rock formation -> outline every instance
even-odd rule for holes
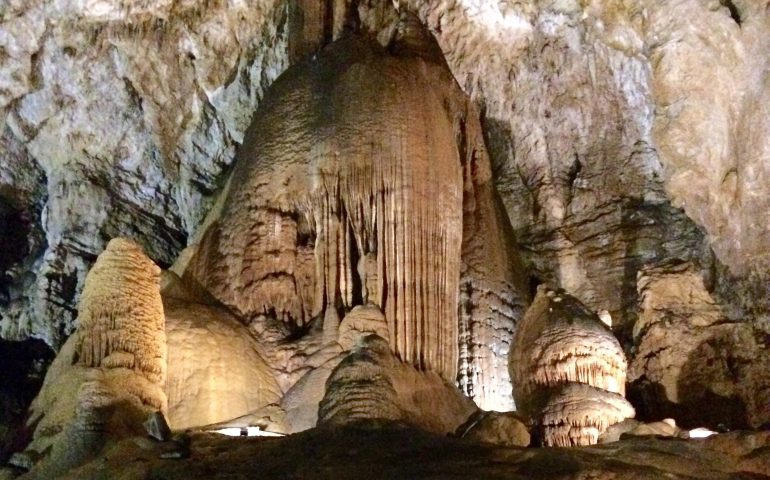
[[[633,396],[640,406],[640,413],[646,418],[675,417],[683,427],[691,428],[703,426],[736,428],[757,427],[770,422],[770,355],[767,349],[767,333],[746,321],[732,320],[706,289],[702,278],[691,263],[670,262],[647,268],[640,273],[638,284],[641,306],[639,318],[634,328],[636,351],[629,368],[629,379],[633,387]]]
[[[634,416],[635,412],[632,406],[623,396],[594,387],[589,384],[570,382],[554,390],[540,414],[540,420],[542,428],[542,438],[545,446],[583,446],[596,444],[601,434],[612,425]]]
[[[129,240],[118,238],[110,242],[89,273],[79,306],[79,327],[66,343],[49,370],[41,392],[32,404],[30,423],[35,428],[34,437],[25,453],[37,464],[31,472],[32,478],[52,478],[83,462],[101,449],[106,441],[143,432],[142,424],[149,414],[159,410],[165,412],[167,405],[164,383],[166,379],[166,340],[164,315],[159,286],[160,269],[147,258],[139,246]]]
[[[168,397],[168,418],[171,428],[181,430],[213,424],[240,417],[280,400],[282,393],[271,370],[259,354],[259,346],[245,327],[222,308],[207,304],[191,295],[170,294],[170,288],[163,289],[168,348],[168,375],[165,385],[165,391]],[[170,283],[174,281],[173,274],[165,272],[166,277],[171,277]]]
[[[251,322],[256,331],[277,330],[287,337],[318,323],[329,338],[337,339],[341,321],[352,308],[369,303],[381,309],[388,324],[388,339],[399,358],[454,382],[458,375],[458,299],[462,285],[466,298],[462,326],[475,334],[463,334],[463,377],[474,376],[463,383],[483,382],[472,394],[482,406],[488,403],[510,408],[504,359],[521,295],[516,289],[515,245],[506,239],[502,213],[496,199],[477,115],[448,72],[433,39],[411,16],[404,16],[387,51],[369,38],[352,34],[337,41],[316,56],[293,67],[275,82],[246,134],[244,144],[223,198],[221,211],[215,212],[183,272],[185,280],[205,286],[217,299]],[[494,259],[493,268],[481,260]]]
[[[591,445],[597,442],[601,433],[613,424],[634,416],[634,410],[625,399],[626,359],[619,343],[610,330],[595,314],[587,310],[578,300],[562,291],[556,291],[540,285],[536,296],[517,328],[511,349],[510,364],[514,397],[519,411],[532,421],[542,436],[542,443],[549,446]]]
[[[486,412],[480,411],[457,429],[456,435],[467,440],[507,447],[526,447],[530,445],[531,437],[526,424],[527,420],[514,412]]]
[[[137,459],[124,476],[173,478],[216,467],[236,476],[244,471],[309,473],[286,463],[271,471],[275,447],[232,446],[204,436],[184,451],[201,464],[158,467],[159,446],[147,439],[118,440],[138,432],[148,412],[180,429],[212,423],[296,433],[324,422],[329,439],[315,451],[333,452],[359,431],[352,420],[372,418],[389,440],[388,419],[445,434],[462,422],[466,440],[442,440],[477,472],[498,473],[473,463],[476,455],[526,475],[560,463],[561,451],[490,454],[482,443],[522,446],[529,434],[514,414],[477,411],[518,408],[533,424],[534,444],[583,445],[629,432],[670,432],[662,417],[673,417],[682,427],[757,428],[770,423],[770,236],[764,216],[770,205],[770,86],[768,66],[770,11],[763,0],[592,1],[248,0],[227,2],[11,0],[0,5],[0,358],[33,349],[0,370],[0,460],[35,436],[17,463],[34,467],[30,478],[51,478],[76,465],[69,478],[112,477],[119,460]],[[751,433],[708,442],[625,438],[623,445],[565,452],[574,477],[768,475],[767,437]],[[60,352],[32,409],[28,433],[17,427],[47,364],[49,347]],[[633,414],[625,394],[625,350],[630,360],[628,397],[645,423],[617,422]],[[289,448],[319,439],[312,430],[280,444]],[[169,272],[160,306],[155,262]],[[399,450],[391,446],[377,456],[385,472]],[[221,464],[236,458],[257,458],[267,466]],[[416,449],[435,441],[414,433]],[[222,457],[206,463],[213,447]]]
[[[0,10],[0,43],[4,52],[0,73],[0,204],[11,203],[20,215],[8,224],[13,230],[30,231],[28,249],[17,248],[10,278],[5,278],[6,265],[0,266],[0,291],[10,289],[9,301],[0,301],[0,334],[7,339],[41,338],[57,350],[75,327],[76,306],[88,270],[111,237],[133,237],[155,261],[164,266],[171,264],[210,207],[223,173],[232,162],[234,152],[266,87],[287,65],[287,31],[283,26],[285,7],[281,2],[259,0],[240,3],[178,4],[150,0],[139,5],[116,0],[70,4],[36,0],[27,2],[5,2]]]
[[[398,360],[391,351],[387,341],[375,335],[369,335],[333,371],[326,384],[326,392],[319,406],[319,424],[342,425],[362,420],[385,420],[405,422],[427,431],[443,434],[452,433],[476,411],[477,407],[457,389],[443,380],[435,372],[420,372],[413,367]]]
[[[338,342],[343,349],[347,351],[351,350],[357,343],[362,338],[370,334],[374,334],[384,338],[389,338],[388,326],[384,316],[380,309],[373,305],[355,306],[344,318],[340,324]]]

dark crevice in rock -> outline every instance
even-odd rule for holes
[[[46,369],[54,357],[54,353],[43,341],[35,339],[29,339],[21,342],[16,342],[0,340],[0,379],[0,446],[0,463],[5,463],[12,452],[22,449],[30,438],[30,433],[24,426],[27,408],[40,389]]]
[[[734,3],[730,0],[720,0],[720,4],[728,9],[731,17],[739,27],[742,25],[742,20],[740,12]]]
[[[14,279],[8,272],[12,267],[23,260],[29,253],[29,247],[28,238],[33,227],[33,220],[28,213],[15,208],[0,196],[0,305],[7,306],[11,299],[11,285]]]
[[[574,160],[568,172],[567,184],[572,188],[576,188],[576,181],[577,181],[582,169],[582,164],[577,154],[574,155]]]

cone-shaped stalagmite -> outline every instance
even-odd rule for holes
[[[541,286],[533,302],[518,326],[511,349],[510,364],[514,395],[518,409],[535,423],[545,445],[554,446],[587,445],[596,443],[600,434],[609,426],[634,415],[634,410],[624,397],[627,363],[621,346],[606,324],[570,295]]]
[[[42,457],[31,473],[31,478],[51,478],[77,465],[102,448],[107,440],[144,433],[143,424],[148,414],[166,410],[167,402],[163,389],[167,369],[165,323],[159,285],[160,269],[145,255],[140,247],[129,240],[118,238],[111,240],[88,274],[79,305],[79,327],[66,343],[49,370],[40,393],[31,406],[30,423],[36,425],[33,441],[26,449],[31,458]]]

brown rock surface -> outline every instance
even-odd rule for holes
[[[232,162],[235,148],[268,84],[288,65],[283,3],[271,0],[208,3],[188,2],[102,0],[76,3],[56,0],[12,1],[0,5],[0,188],[0,205],[9,202],[26,217],[8,224],[15,230],[31,227],[30,248],[14,250],[22,257],[14,260],[12,278],[4,278],[5,267],[0,259],[0,292],[10,289],[9,301],[0,301],[0,336],[11,339],[41,338],[57,350],[75,328],[76,307],[88,270],[111,237],[133,237],[154,261],[166,266],[172,262],[211,205],[222,174]],[[0,247],[7,233],[0,227]]]
[[[384,316],[378,307],[371,305],[355,306],[345,317],[340,324],[338,342],[344,350],[348,351],[352,349],[361,338],[371,334],[375,334],[385,339],[389,338],[388,326]]]
[[[610,426],[634,415],[634,410],[625,399],[626,359],[618,341],[607,325],[575,298],[565,292],[540,286],[535,298],[517,327],[509,359],[514,396],[518,410],[534,424],[540,441],[549,446],[591,445],[597,442],[600,435]]]
[[[636,350],[629,367],[629,380],[633,386],[633,397],[640,406],[640,414],[645,417],[672,416],[686,428],[705,426],[716,428],[721,424],[730,428],[757,427],[770,421],[770,352],[765,345],[767,335],[749,322],[730,320],[727,311],[716,302],[704,285],[703,280],[691,264],[683,263],[669,263],[647,268],[639,276],[639,295],[642,300],[639,318],[634,329]]]
[[[622,349],[610,330],[594,313],[589,311],[576,299],[565,292],[553,290],[542,286],[517,328],[510,358],[510,365],[517,408],[527,415],[532,414],[541,408],[543,400],[538,394],[546,388],[569,382],[584,383],[607,391],[621,394],[625,393],[626,361]]]
[[[185,303],[168,298],[164,300],[166,315],[166,332],[168,340],[168,360],[169,370],[165,388],[168,398],[168,417],[171,428],[178,430],[218,423],[243,416],[264,406],[279,401],[282,393],[274,377],[274,373],[260,356],[258,346],[248,329],[220,307],[196,303]]]
[[[596,444],[601,434],[611,426],[635,415],[635,411],[629,402],[621,395],[590,386],[586,384],[570,382],[555,390],[549,397],[547,403],[540,413],[539,419],[542,429],[542,438],[545,446],[584,446]]]
[[[245,480],[251,478],[374,479],[415,478],[480,479],[549,480],[556,478],[563,480],[613,480],[706,479],[717,480],[760,479],[759,470],[752,474],[747,460],[761,456],[768,442],[758,442],[746,453],[735,456],[711,447],[711,440],[660,439],[653,437],[636,437],[611,444],[580,448],[525,449],[495,446],[435,435],[397,425],[360,424],[341,428],[317,428],[299,434],[276,439],[252,438],[232,438],[210,434],[192,435],[189,459],[159,460],[157,450],[143,450],[129,440],[111,449],[103,458],[64,477],[68,480],[114,478],[118,474],[125,480],[212,478]]]
[[[446,434],[452,433],[477,410],[475,404],[452,385],[446,382],[433,372],[420,372],[413,367],[400,361],[394,356],[385,340],[375,335],[371,335],[363,340],[334,370],[326,383],[326,392],[319,406],[319,425],[343,425],[363,420],[387,420],[404,422],[427,431]]]
[[[461,438],[473,441],[508,447],[525,447],[529,446],[531,438],[524,418],[513,412],[479,412],[480,418],[473,418],[470,425],[462,425],[456,433]]]
[[[382,309],[389,328],[387,337],[398,357],[421,368],[434,370],[448,381],[455,381],[458,373],[458,341],[462,340],[464,384],[477,401],[510,409],[505,358],[517,311],[515,245],[504,234],[502,213],[495,196],[477,114],[449,74],[432,38],[413,17],[403,16],[387,51],[370,38],[350,34],[285,73],[273,86],[250,127],[235,170],[221,200],[222,209],[212,214],[195,252],[181,269],[186,280],[203,285],[220,301],[248,320],[257,332],[274,332],[270,341],[304,335],[307,330],[321,326],[327,338],[337,338],[340,323],[348,310],[369,303]],[[468,295],[461,328],[475,332],[458,336],[458,301],[461,280]],[[494,259],[493,266],[483,264],[483,259]]]
[[[118,238],[110,242],[89,273],[79,307],[80,326],[55,359],[40,393],[31,406],[29,423],[35,427],[34,439],[25,452],[37,463],[28,478],[52,478],[78,465],[100,451],[108,440],[144,433],[142,424],[149,414],[159,410],[165,412],[168,403],[163,389],[167,368],[165,322],[159,286],[160,269],[131,241]]]

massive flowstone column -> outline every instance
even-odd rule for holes
[[[471,289],[486,288],[502,299],[502,308],[476,308],[474,315],[465,315],[463,325],[486,323],[481,333],[500,323],[504,338],[463,339],[480,345],[472,357],[464,356],[464,371],[488,371],[492,378],[508,379],[505,363],[488,359],[507,348],[515,314],[511,260],[499,226],[491,189],[489,166],[477,115],[447,69],[436,42],[413,17],[405,16],[394,32],[394,40],[385,48],[365,36],[347,35],[291,69],[275,82],[248,130],[219,212],[214,214],[183,276],[200,284],[263,333],[297,336],[310,323],[335,336],[341,320],[356,305],[374,304],[386,315],[389,343],[400,359],[437,372],[447,381],[457,381],[459,350],[458,317],[461,271]],[[478,261],[462,262],[469,252],[498,263],[493,269],[478,269]],[[464,221],[464,214],[479,214],[481,221]],[[484,241],[465,242],[475,235]]]

